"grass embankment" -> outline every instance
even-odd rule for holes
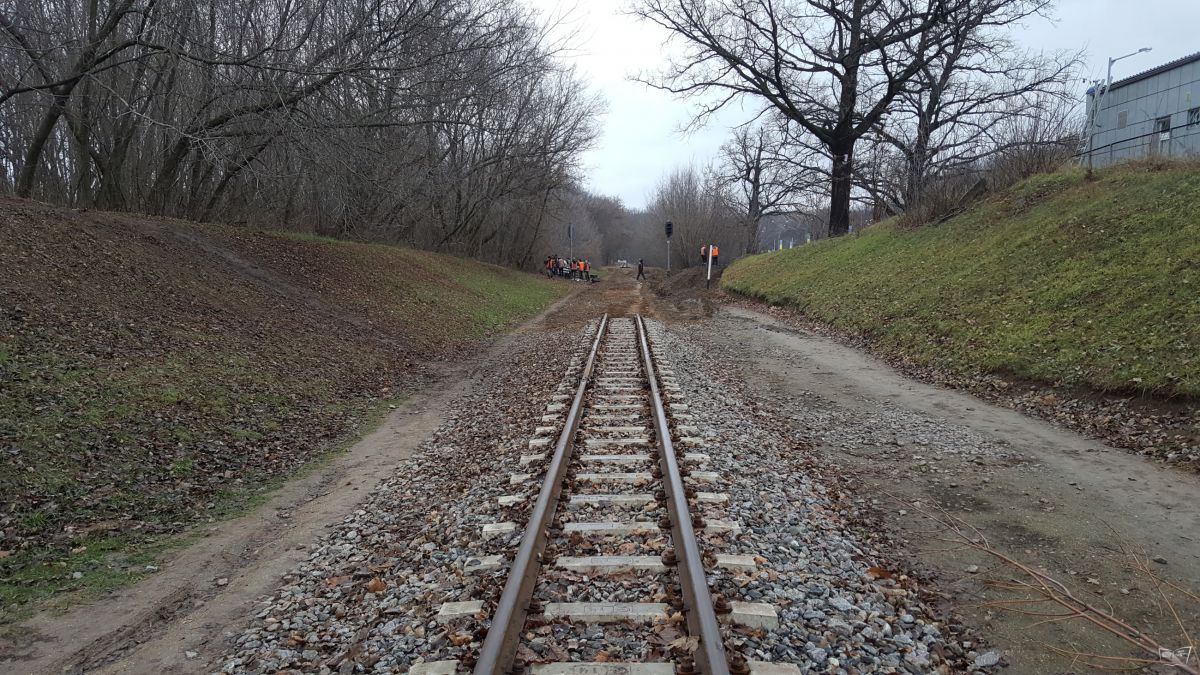
[[[30,602],[67,591],[105,589],[140,574],[170,534],[241,509],[285,476],[351,440],[379,419],[386,406],[422,384],[428,362],[457,355],[509,325],[541,310],[567,288],[536,276],[428,252],[97,212],[83,213],[15,201],[0,201],[0,269],[4,269],[0,315],[0,623],[28,611]]]
[[[986,373],[1094,390],[1194,397],[1200,395],[1200,175],[1195,165],[1155,166],[1138,164],[1101,171],[1091,182],[1077,169],[1036,176],[942,224],[904,230],[887,221],[856,235],[737,261],[724,275],[722,287],[775,304],[794,307],[810,318],[862,336],[880,348],[918,365],[967,374]]]

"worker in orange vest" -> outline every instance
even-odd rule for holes
[[[712,257],[712,262],[715,267],[719,264],[718,258],[719,254],[719,247],[714,244],[711,248],[710,254]]]

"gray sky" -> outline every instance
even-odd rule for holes
[[[679,131],[690,119],[688,102],[628,80],[629,75],[658,68],[666,59],[667,32],[621,13],[628,0],[527,0],[547,16],[560,20],[559,31],[574,31],[569,58],[607,101],[609,111],[602,119],[602,134],[596,148],[585,155],[586,187],[593,192],[620,198],[628,207],[641,208],[659,178],[673,168],[693,161],[705,163],[716,156],[730,129],[746,117],[740,110],[729,110],[702,129],[683,136]],[[1053,23],[1043,20],[1029,21],[1017,38],[1029,48],[1049,51],[1087,49],[1087,69],[1092,79],[1104,77],[1109,56],[1119,56],[1149,45],[1154,50],[1122,61],[1113,66],[1115,80],[1200,50],[1200,0],[1058,0]],[[1079,82],[1081,95],[1087,86]]]

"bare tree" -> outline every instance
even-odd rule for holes
[[[825,175],[802,162],[798,162],[792,148],[785,141],[785,135],[777,126],[765,124],[740,127],[721,149],[721,178],[733,187],[735,199],[741,208],[744,232],[743,252],[752,253],[757,249],[761,222],[766,217],[793,214],[799,212],[810,213],[816,210],[812,202],[820,180]]]
[[[947,21],[945,50],[925,64],[913,79],[918,86],[901,93],[889,114],[883,118],[866,140],[886,144],[886,149],[871,148],[876,170],[860,182],[890,214],[907,209],[921,198],[932,182],[983,164],[991,156],[1006,151],[1016,139],[1001,139],[1001,131],[1017,119],[1038,119],[1072,96],[1065,85],[1080,56],[1076,54],[1042,54],[1021,50],[1011,38],[1010,27],[1048,10],[1051,0],[977,0],[956,8]],[[886,171],[877,170],[887,163]]]
[[[305,228],[333,235],[389,239],[512,263],[528,262],[546,207],[577,180],[579,155],[593,139],[601,104],[557,57],[560,46],[532,12],[503,0],[142,0],[27,0],[0,12],[0,189],[54,201],[189,217]]]
[[[728,185],[715,170],[686,166],[674,170],[661,179],[655,190],[654,197],[648,209],[659,226],[669,220],[674,224],[673,247],[673,266],[686,267],[699,262],[699,247],[714,243],[726,250],[726,256],[721,260],[730,261],[743,251],[744,221],[735,207]]]
[[[902,93],[918,89],[917,75],[944,51],[947,28],[957,8],[973,0],[767,0],[639,0],[634,13],[669,30],[686,44],[687,52],[658,77],[647,80],[653,86],[686,95],[717,94],[716,101],[702,105],[698,120],[738,99],[750,96],[783,116],[817,141],[829,163],[830,235],[844,234],[849,228],[855,145],[881,121]]]
[[[136,41],[120,40],[119,28],[153,12],[156,0],[146,0],[142,3],[126,0],[107,3],[92,0],[86,3],[66,3],[54,8],[38,4],[17,7],[18,14],[0,13],[0,28],[23,62],[18,65],[15,77],[4,77],[5,89],[0,95],[0,106],[14,97],[26,94],[36,95],[41,101],[34,126],[27,142],[15,184],[15,192],[20,196],[29,196],[48,141],[64,114],[77,87],[92,72],[122,58],[124,53],[138,46]],[[63,32],[57,34],[44,30],[43,26],[55,26]]]

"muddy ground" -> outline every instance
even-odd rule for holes
[[[1174,646],[1180,627],[1149,576],[1128,570],[1129,551],[1142,553],[1155,573],[1192,589],[1200,585],[1200,479],[960,393],[918,383],[848,347],[780,324],[767,314],[721,303],[720,293],[703,291],[703,278],[665,279],[657,269],[644,285],[633,281],[633,270],[605,270],[603,283],[584,287],[517,331],[518,335],[552,326],[578,325],[606,311],[614,315],[647,314],[690,336],[717,358],[734,361],[761,396],[763,407],[793,425],[797,438],[815,440],[823,457],[851,474],[859,500],[874,506],[874,521],[862,524],[891,538],[947,612],[960,612],[990,645],[1003,651],[1013,673],[1049,674],[1097,672],[1067,651],[1130,657],[1128,647],[1072,624],[1046,623],[986,604],[1013,596],[990,585],[1016,576],[996,559],[947,540],[947,530],[924,515],[956,517],[1000,551],[1066,582],[1081,597]],[[274,590],[280,576],[304,557],[304,548],[354,508],[363,494],[436,429],[448,402],[481,376],[476,366],[490,357],[486,354],[444,370],[437,383],[396,410],[379,430],[318,471],[287,486],[254,513],[209,527],[195,543],[164,562],[160,571],[138,585],[62,616],[37,616],[0,646],[0,672],[200,672],[253,613],[256,600]],[[1200,626],[1196,605],[1179,605],[1183,626]],[[506,348],[503,339],[489,353]]]

